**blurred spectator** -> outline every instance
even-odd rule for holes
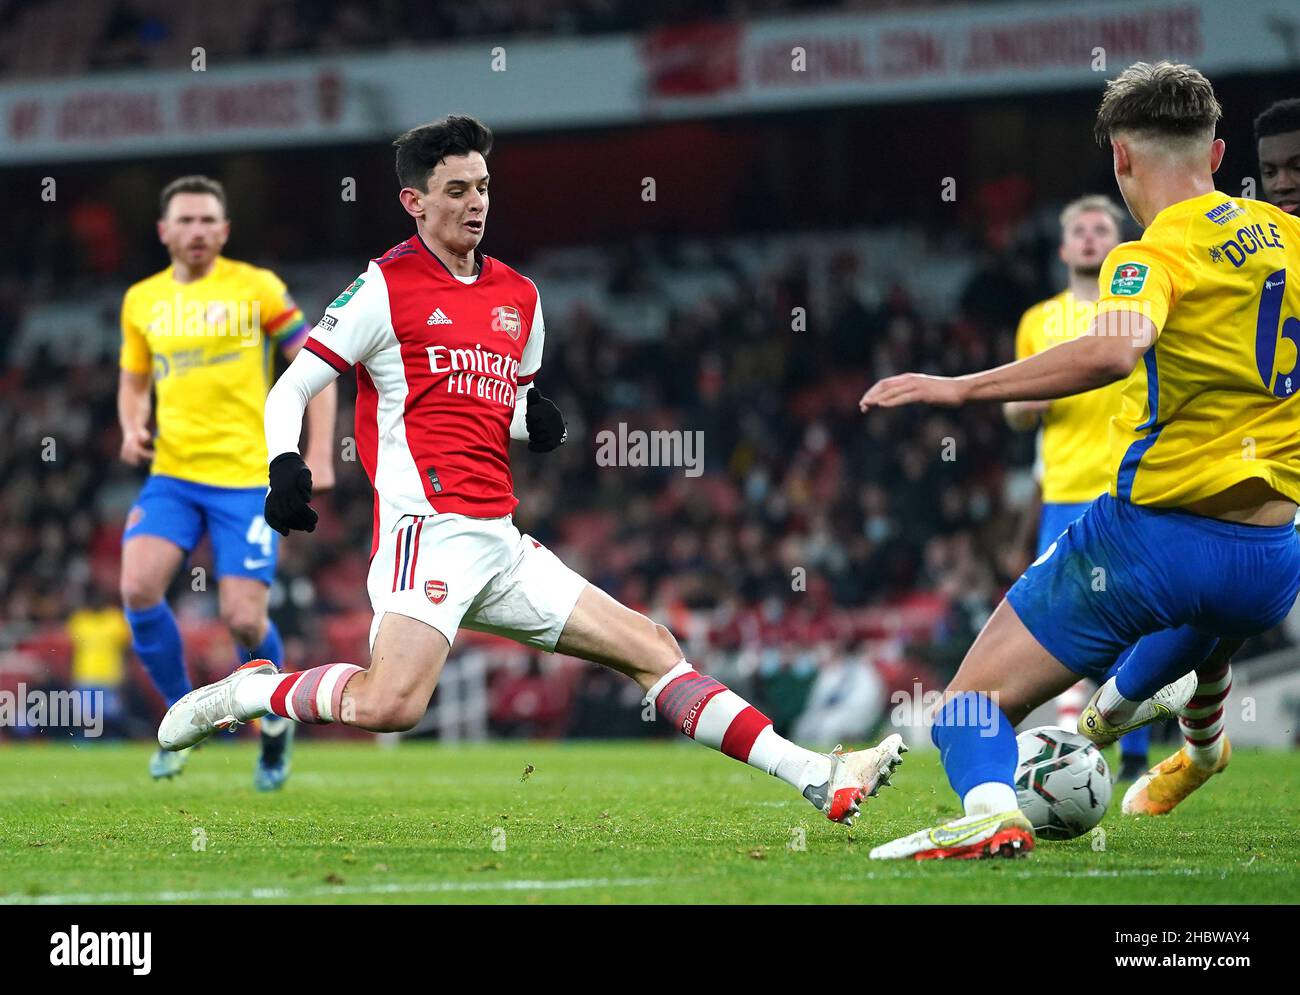
[[[270,57],[299,52],[344,52],[380,49],[408,43],[449,42],[481,37],[581,35],[636,31],[705,19],[766,16],[787,12],[861,7],[862,0],[665,0],[652,5],[632,0],[484,0],[469,4],[456,0],[241,0],[216,9],[206,0],[117,0],[103,6],[72,0],[29,0],[6,14],[32,13],[40,19],[14,27],[15,17],[8,17],[11,39],[0,39],[0,52],[18,48],[35,26],[70,24],[80,33],[89,11],[92,23],[84,25],[87,43],[68,46],[56,57],[58,71],[74,75],[90,69],[115,69],[148,65],[164,68],[188,66],[196,44],[226,57]],[[25,64],[21,50],[8,60],[20,72],[49,68]],[[902,7],[907,0],[872,0],[871,8]],[[931,4],[959,0],[930,0]]]
[[[537,655],[531,655],[522,673],[507,669],[499,672],[491,688],[490,716],[492,733],[499,735],[527,738],[553,737],[562,733],[566,721],[569,695],[565,682],[543,673]]]
[[[153,61],[153,53],[171,35],[165,13],[155,13],[145,0],[117,0],[105,24],[100,42],[91,48],[91,68],[120,68],[145,65]]]
[[[827,746],[864,741],[885,716],[887,691],[878,672],[862,654],[838,655],[823,648],[806,704],[793,730],[793,740],[805,744]]]
[[[123,688],[126,671],[126,652],[131,640],[130,631],[122,611],[96,585],[86,606],[75,611],[67,621],[67,632],[72,644],[72,686],[82,697],[82,715],[95,714],[102,718],[105,735],[119,735],[123,716]]]
[[[975,278],[950,280],[946,298],[930,290],[930,276],[945,267],[909,229],[874,231],[863,247],[887,240],[903,249],[870,273],[880,292],[871,294],[861,247],[790,250],[773,235],[761,257],[754,241],[638,244],[633,268],[627,250],[568,249],[580,261],[510,260],[542,286],[549,332],[542,381],[569,418],[570,443],[543,458],[517,446],[511,455],[520,525],[592,582],[671,627],[697,666],[749,683],[781,729],[800,733],[799,715],[811,707],[827,737],[854,740],[879,717],[877,663],[848,648],[888,638],[939,681],[952,671],[1024,562],[1022,516],[1029,453],[1010,436],[995,405],[952,412],[907,409],[858,414],[856,400],[871,381],[907,368],[957,374],[1009,359],[1018,308],[1031,297],[1022,243],[984,251]],[[87,586],[115,584],[122,524],[140,473],[119,463],[113,358],[78,359],[86,327],[53,322],[28,349],[15,346],[0,377],[0,651],[64,624]],[[287,540],[271,600],[293,664],[365,657],[370,613],[365,581],[374,499],[359,463],[344,454],[335,491],[321,497],[318,531]],[[640,719],[639,690],[619,677],[583,669],[575,687],[534,665],[493,675],[491,724],[504,734],[656,734]],[[677,466],[600,465],[595,457],[599,432],[673,431],[703,438],[702,474]],[[224,673],[233,654],[226,636],[189,638],[186,655],[195,681]],[[214,592],[194,589],[184,569],[177,579],[186,624],[201,627],[215,619]],[[350,437],[356,385],[340,379],[339,436]],[[808,308],[808,329],[792,333],[787,315],[796,300]],[[119,300],[122,286],[87,283],[89,299]],[[335,285],[304,267],[303,294]],[[930,298],[919,301],[903,275],[917,273]],[[1245,653],[1286,640],[1280,631],[1255,642]],[[115,317],[106,303],[91,320]],[[200,547],[190,566],[207,562]]]

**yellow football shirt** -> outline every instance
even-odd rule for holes
[[[83,686],[117,687],[124,678],[124,653],[131,640],[130,630],[121,610],[116,608],[77,610],[68,620],[67,631],[72,643],[72,673],[74,685]]]
[[[1284,496],[1300,502],[1300,409],[1293,397],[1300,384],[1297,347],[1300,342],[1300,221],[1266,203],[1228,196],[1216,191],[1166,207],[1153,220],[1139,241],[1122,244],[1110,253],[1102,269],[1099,312],[1138,311],[1153,320],[1159,334],[1124,385],[1121,409],[1111,426],[1111,458],[1116,469],[1110,493],[1137,504],[1175,507],[1202,500],[1250,478],[1261,479]]]
[[[157,428],[152,473],[215,486],[248,487],[265,486],[267,457],[263,424],[264,405],[272,377],[273,345],[287,346],[306,335],[307,326],[283,283],[273,272],[219,256],[209,274],[188,284],[177,283],[171,267],[131,286],[124,297],[121,320],[123,338],[119,365],[130,372],[153,375]]]
[[[1115,383],[1080,394],[1054,400],[1042,419],[1041,456],[1043,467],[1041,485],[1043,502],[1048,503],[1080,503],[1092,501],[1108,489],[1113,473],[1110,460],[1109,431],[1110,418],[1119,411],[1122,383]],[[1022,359],[1088,332],[1095,312],[1095,303],[1077,297],[1068,289],[1032,307],[1022,316],[1016,335],[1016,359]]]

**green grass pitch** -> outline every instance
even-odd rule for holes
[[[1027,860],[904,864],[868,861],[869,847],[956,812],[934,752],[914,753],[852,831],[829,823],[783,784],[689,743],[509,743],[456,747],[414,742],[387,750],[368,743],[298,743],[293,777],[281,793],[260,796],[250,786],[255,744],[245,740],[205,744],[176,781],[155,783],[147,777],[147,745],[4,745],[0,760],[0,903],[314,902],[319,903],[492,903],[771,902],[1292,903],[1300,893],[1300,753],[1236,751],[1230,767],[1169,818],[1133,820],[1118,813],[1118,792],[1104,823],[1104,850],[1087,837],[1068,842],[1042,842]]]

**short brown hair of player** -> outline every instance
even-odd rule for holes
[[[221,205],[223,214],[227,213],[227,199],[223,185],[218,181],[202,175],[195,174],[179,177],[166,185],[160,195],[160,217],[166,217],[171,199],[177,194],[188,193],[209,194],[215,196]]]
[[[1099,144],[1105,149],[1117,133],[1130,133],[1143,137],[1186,139],[1212,133],[1223,112],[1209,80],[1192,66],[1161,61],[1156,63],[1137,62],[1107,83],[1097,116],[1094,133]]]
[[[446,158],[464,156],[476,151],[486,159],[492,150],[493,132],[477,119],[466,115],[449,115],[441,119],[406,131],[392,143],[397,153],[395,166],[398,179],[403,188],[409,187],[422,191],[426,190],[429,177],[438,164]]]
[[[1104,213],[1112,219],[1116,226],[1117,231],[1122,233],[1125,219],[1125,214],[1115,202],[1107,196],[1098,194],[1091,194],[1080,197],[1066,205],[1061,212],[1059,219],[1063,231],[1078,214],[1094,211]]]

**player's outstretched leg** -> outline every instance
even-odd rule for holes
[[[241,683],[253,676],[279,676],[274,664],[264,660],[253,660],[236,669],[232,674],[218,681],[194,690],[183,696],[170,707],[160,724],[157,737],[160,747],[167,751],[179,751],[193,747],[216,731],[232,731],[242,723],[258,717],[253,711],[236,703],[235,693]]]
[[[935,712],[932,735],[951,785],[963,803],[963,816],[876,847],[869,853],[872,859],[973,859],[1023,856],[1035,847],[1033,826],[1020,810],[1014,786],[1017,749],[1014,727],[1035,708],[1073,685],[1079,678],[1041,646],[1004,599],[976,639]]]
[[[788,783],[831,820],[851,826],[864,799],[886,785],[906,749],[899,735],[891,735],[877,746],[867,750],[821,754],[801,747],[776,733],[770,720],[724,684],[694,669],[667,628],[626,607],[590,583],[582,591],[558,641],[555,651],[596,662],[633,678],[646,692],[645,699],[660,717],[688,737]]]
[[[187,694],[170,708],[159,727],[158,740],[165,750],[179,750],[195,744],[216,731],[229,730],[252,719],[273,715],[296,722],[317,724],[340,722],[375,732],[402,731],[412,728],[425,712],[450,648],[447,640],[438,630],[421,621],[389,612],[382,617],[367,669],[348,663],[334,663],[284,675],[267,660],[252,660],[224,679]]]
[[[188,693],[169,709],[159,726],[158,741],[163,750],[177,751],[191,747],[217,731],[232,731],[241,724],[268,715],[310,723],[328,723],[340,721],[361,725],[351,719],[355,710],[342,705],[344,690],[351,678],[364,672],[363,668],[349,663],[334,663],[291,674],[281,674],[269,660],[253,660],[241,666],[226,678]]]
[[[972,859],[1025,856],[1035,847],[1033,826],[1020,810],[1012,780],[1016,762],[1017,748],[1013,725],[989,694],[966,690],[947,700],[935,715],[931,732],[954,790],[962,798],[965,815],[873,848],[870,853],[871,859]]]
[[[851,824],[864,799],[886,784],[907,748],[896,734],[869,750],[821,754],[801,748],[776,734],[769,720],[725,686],[693,671],[668,631],[588,585],[580,597],[556,649],[619,669],[639,682],[658,711],[686,735],[790,783],[831,820]],[[414,619],[390,613],[383,617],[368,670],[344,662],[282,676],[269,661],[252,661],[222,680],[187,694],[170,709],[159,728],[158,741],[167,750],[185,749],[212,734],[269,713],[301,722],[342,722],[375,731],[398,731],[411,728],[425,712],[450,647],[437,629]]]
[[[790,784],[830,820],[851,826],[865,797],[874,797],[882,786],[890,786],[890,776],[907,750],[898,734],[891,735],[873,749],[845,752],[839,747],[829,754],[814,753],[776,734],[770,719],[717,680],[698,672],[683,658],[646,692],[646,703],[654,706],[657,715],[688,737]]]
[[[1224,639],[1197,672],[1198,683],[1193,697],[1181,712],[1179,722],[1185,741],[1181,748],[1138,779],[1125,794],[1122,805],[1123,813],[1131,815],[1166,815],[1212,777],[1225,769],[1231,759],[1231,745],[1224,731],[1224,707],[1231,688],[1231,669],[1229,659],[1241,645],[1239,641]]]

